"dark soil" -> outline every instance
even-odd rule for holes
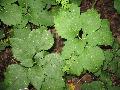
[[[3,81],[4,77],[4,74],[3,73],[5,72],[6,68],[9,64],[11,64],[15,62],[12,56],[12,53],[10,48],[6,48],[3,52],[0,53],[0,81]]]
[[[120,15],[118,14],[114,8],[113,4],[113,0],[97,0],[95,6],[95,7],[101,15],[101,18],[108,19],[110,23],[110,27],[114,37],[120,42]],[[4,79],[4,73],[5,71],[7,66],[14,63],[17,63],[15,59],[13,58],[12,54],[11,49],[10,47],[6,47],[4,51],[0,52],[0,81],[3,81]],[[79,85],[85,82],[90,82],[94,80],[95,78],[94,76],[88,73],[86,73],[86,74],[79,77],[72,78],[71,80],[72,81],[68,80],[68,84],[70,82],[73,82],[76,86],[76,90],[80,90],[80,88],[78,88],[78,84]],[[58,35],[55,30],[56,29],[50,29],[51,33],[55,34],[54,35],[55,41],[54,47],[51,48],[52,52],[55,52],[60,53],[62,50],[63,45],[64,47],[63,42],[64,40],[59,36]],[[94,2],[94,0],[83,0],[81,4],[81,11],[84,12],[88,9],[91,8]],[[120,85],[120,79],[117,78],[117,76],[113,75],[112,80],[114,85]],[[10,35],[8,33],[9,31],[7,26],[4,27],[2,26],[6,34],[6,37]],[[34,90],[32,85],[29,85],[30,90]],[[80,83],[77,83],[78,82]]]

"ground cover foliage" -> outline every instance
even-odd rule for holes
[[[68,75],[79,76],[88,72],[94,74],[98,79],[90,83],[84,83],[81,87],[82,90],[119,90],[120,87],[112,85],[111,74],[115,74],[120,78],[120,46],[116,39],[114,38],[110,29],[110,22],[106,19],[101,19],[99,13],[94,7],[94,3],[92,8],[87,10],[86,12],[80,12],[80,0],[0,0],[0,18],[1,22],[11,27],[11,36],[6,38],[4,33],[1,29],[0,34],[0,51],[4,50],[6,46],[10,46],[12,49],[13,56],[17,63],[9,65],[4,73],[5,77],[4,81],[1,83],[0,90],[18,90],[27,88],[29,84],[33,85],[35,89],[40,90],[76,90],[74,85],[69,85],[66,81],[66,76]],[[55,39],[53,34],[49,30],[51,27],[55,29],[57,34],[64,40],[62,49],[59,53],[51,51],[55,44]],[[119,4],[118,6],[115,0],[115,7],[119,14]],[[107,47],[111,47],[111,49],[103,49],[102,46]]]

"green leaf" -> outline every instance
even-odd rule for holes
[[[115,57],[110,61],[106,61],[107,65],[103,67],[105,67],[105,69],[106,69],[112,73],[113,73],[119,77],[120,75],[120,58],[119,57]]]
[[[34,57],[35,61],[38,63],[41,62],[44,57],[44,51],[40,51],[42,52],[38,52]],[[42,63],[40,63],[40,64],[41,64]]]
[[[42,50],[47,50],[52,47],[53,43],[54,43],[54,41],[53,37],[51,33],[45,30],[44,29],[44,28],[39,29],[31,31],[29,30],[31,29],[23,28],[21,29],[16,29],[15,33],[14,31],[14,37],[16,38],[11,38],[10,40],[11,44],[14,57],[18,59],[17,60],[21,62],[21,64],[27,67],[31,67],[33,65],[33,61],[32,59],[35,53],[36,52],[40,52]]]
[[[118,68],[116,74],[120,79],[120,59],[118,59]]]
[[[38,52],[40,53],[35,56],[35,61],[36,59],[38,60],[39,58],[39,62],[38,65],[40,66],[37,66],[33,68],[33,67],[29,69],[29,77],[33,85],[39,90],[41,87],[41,90],[64,90],[61,88],[65,87],[65,85],[64,81],[62,77],[65,74],[62,72],[62,68],[64,64],[64,63],[59,55],[54,53],[53,54],[49,54],[45,56],[44,57],[43,52]],[[42,88],[41,86],[42,83]]]
[[[98,77],[101,75],[102,71],[102,69],[99,69],[98,71],[93,74]]]
[[[49,78],[45,79],[45,82],[44,82],[41,90],[64,90],[63,87],[64,89],[65,85],[63,78],[59,77],[58,79]]]
[[[112,83],[111,76],[108,72],[102,71],[100,75],[100,80],[103,82],[107,85],[112,85]]]
[[[46,62],[47,61],[43,59],[45,56],[49,54],[49,53],[45,51],[40,51],[42,52],[38,52],[34,57],[35,61],[36,61],[37,65],[41,66],[45,64]]]
[[[43,0],[31,0],[28,2],[22,1],[24,2],[21,4],[27,3],[25,5],[26,7],[26,5],[30,7],[28,10],[29,13],[27,14],[28,16],[28,20],[36,25],[41,25],[50,26],[54,24],[53,16],[50,14],[52,13],[50,13],[46,10],[42,10],[45,8],[46,4],[46,2],[45,4]]]
[[[1,6],[5,6],[12,3],[16,2],[18,0],[0,0],[0,4]]]
[[[66,67],[70,69],[66,71],[69,73],[76,74],[78,76],[82,73],[84,68],[83,67],[81,64],[82,64],[78,58],[78,56],[72,55],[70,59],[68,60],[66,60]]]
[[[109,85],[108,90],[120,90],[120,87],[118,86],[110,86]]]
[[[60,8],[60,6],[55,6],[57,7],[53,7],[50,11],[50,13],[54,16],[58,15]]]
[[[114,56],[111,50],[106,50],[105,52],[104,50],[105,58],[106,62],[108,63],[112,60]]]
[[[78,5],[79,7],[80,5],[82,1],[83,0],[70,0],[70,3],[74,3]]]
[[[55,53],[46,55],[44,60],[47,62],[42,66],[44,67],[46,71],[46,75],[49,77],[53,77],[54,75],[54,78],[60,76],[58,75],[63,75],[62,68],[64,64],[64,63],[61,57],[57,54],[53,54]]]
[[[30,82],[27,78],[26,72],[27,72],[25,68],[21,67],[20,65],[14,64],[13,65],[9,65],[5,73],[5,82],[4,80],[6,87],[7,85],[7,90],[17,90],[27,88]]]
[[[82,28],[84,33],[86,34],[90,34],[94,32],[98,29],[100,28],[101,23],[100,14],[98,14],[98,12],[96,10],[92,9],[88,9],[87,12],[83,13],[82,13],[80,17],[81,17]]]
[[[20,23],[16,25],[16,27],[20,28],[24,28],[27,27],[25,26],[29,24],[27,24],[28,22],[28,16],[24,14],[23,13],[21,20],[21,22]],[[24,11],[23,10],[23,12],[24,12]]]
[[[58,15],[54,17],[55,27],[57,31],[58,34],[63,38],[70,39],[74,39],[78,34],[81,28],[80,15],[79,7],[78,6],[73,4],[72,6],[71,4],[71,7],[69,11],[68,11],[61,9]]]
[[[25,8],[28,6],[33,8],[37,8],[38,9],[43,10],[43,8],[49,9],[51,6],[52,5],[56,5],[57,4],[55,0],[18,0],[18,1],[20,5],[21,6]]]
[[[28,16],[30,22],[34,23],[36,25],[41,25],[50,26],[54,25],[54,23],[53,20],[54,22],[53,17],[50,12],[46,11],[41,11],[43,12],[39,11],[34,11],[30,10],[30,12]]]
[[[113,50],[113,53],[116,54],[116,52],[120,47],[120,46],[119,42],[115,39],[114,38],[114,42],[112,46]]]
[[[27,9],[27,7],[33,8],[35,11],[35,9],[40,10],[44,10],[42,9],[46,6],[45,5],[42,1],[44,0],[18,0],[19,5],[22,7]]]
[[[118,68],[118,61],[114,59],[108,64],[108,71],[109,69],[112,73],[116,73],[116,72]]]
[[[86,83],[82,85],[82,90],[105,90],[105,87],[103,83],[99,81],[95,81],[91,83]]]
[[[42,67],[38,66],[34,66],[34,67],[28,69],[28,75],[27,73],[28,77],[28,78],[33,86],[38,90],[40,90],[45,77],[44,73],[44,69]]]
[[[45,59],[46,62],[44,66],[43,64],[43,67],[45,71],[44,70],[46,77],[44,84],[43,82],[42,90],[64,90],[61,88],[65,87],[65,85],[64,81],[62,77],[64,74],[62,71],[62,68],[64,64],[61,58],[58,54],[50,54],[46,56]]]
[[[120,0],[114,0],[114,7],[117,11],[120,15]]]
[[[114,56],[112,52],[113,51],[108,50],[106,51],[104,51],[105,59],[103,67],[103,70],[106,70],[108,66],[108,65],[112,60]]]
[[[35,52],[35,50],[32,45],[28,43],[28,42],[21,39],[15,38],[11,38],[10,41],[12,48],[13,55],[17,60],[21,62],[21,66],[22,65],[26,67],[30,67],[33,66],[33,62],[32,57],[34,56]]]
[[[18,0],[19,5],[22,7],[27,9],[28,3],[29,2],[32,0]]]
[[[120,57],[120,48],[116,53],[116,55]]]
[[[14,28],[14,36],[12,37],[17,38],[24,40],[26,40],[28,38],[29,34],[31,31],[30,29],[26,27],[27,28]]]
[[[42,29],[37,29],[35,30],[34,30],[30,33],[28,38],[30,43],[35,49],[35,50],[39,52],[39,51],[43,50],[47,50],[51,48],[53,46],[54,40],[52,35],[49,31]]]
[[[46,5],[46,9],[48,9],[52,6],[50,5],[55,5],[59,4],[55,1],[57,0],[43,0],[44,4],[45,2],[47,6]]]
[[[104,44],[104,45],[111,45],[112,46],[113,43],[113,36],[112,36],[112,32],[110,31],[110,25],[108,20],[104,20],[104,18],[101,23],[101,27],[100,30],[99,29],[97,33],[99,33],[100,34],[100,38],[101,38],[101,43],[103,45]],[[100,43],[100,42],[99,43]],[[99,45],[100,45],[100,44]]]
[[[88,34],[86,38],[88,42],[88,44],[95,46],[96,45],[111,45],[111,47],[113,43],[113,39],[112,32],[110,30],[109,25],[107,20],[102,20],[100,29],[99,29],[96,31],[90,34]]]
[[[105,60],[104,54],[102,50],[98,47],[95,47],[87,46],[82,53],[78,56],[71,56],[71,59],[68,60],[66,66],[71,69],[68,71],[73,74],[79,75],[83,72],[83,68],[85,70],[87,70],[91,72],[96,72],[101,66],[102,64],[103,66],[103,60]]]
[[[103,49],[98,48],[100,47],[95,47],[87,46],[84,51],[78,58],[79,58],[79,62],[80,62],[84,69],[92,72],[96,72],[101,66],[102,64],[103,66],[103,60],[105,60],[104,54],[102,50]]]
[[[63,59],[69,59],[73,53],[77,53],[75,54],[79,55],[83,52],[86,42],[83,40],[78,39],[74,39],[70,41],[66,41],[65,43],[65,47],[64,45],[63,50],[61,54],[61,55]]]
[[[15,4],[11,4],[13,5],[8,5],[3,8],[0,9],[0,18],[5,24],[10,25],[15,25],[21,23],[22,15],[22,11],[20,7]]]
[[[36,0],[32,1],[34,0],[30,0],[28,1],[28,5],[32,10],[33,11],[42,11],[46,4],[42,2],[44,1],[42,0]]]

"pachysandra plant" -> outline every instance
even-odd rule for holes
[[[30,83],[38,90],[65,90],[65,84],[64,80],[62,76],[64,76],[64,72],[67,72],[69,74],[74,74],[79,76],[81,74],[87,70],[90,72],[97,72],[103,64],[104,59],[105,61],[105,56],[104,51],[98,46],[103,45],[112,45],[113,43],[113,39],[112,34],[110,30],[108,21],[105,19],[100,19],[100,15],[94,8],[90,9],[83,13],[80,12],[80,9],[77,4],[70,4],[67,2],[70,0],[27,0],[18,0],[19,6],[15,4],[16,0],[3,0],[5,1],[1,1],[0,8],[0,18],[5,24],[10,25],[14,25],[13,29],[14,31],[14,35],[11,39],[10,37],[10,42],[12,49],[13,55],[16,60],[20,62],[19,64],[15,64],[9,65],[5,73],[5,79],[4,83],[6,87],[5,86],[5,90],[17,90],[26,88],[29,84]],[[41,26],[41,25],[45,26],[49,26],[54,25],[54,23],[58,34],[63,38],[65,38],[67,41],[64,42],[65,46],[63,48],[61,53],[60,54],[54,53],[50,53],[46,50],[49,50],[54,44],[54,40],[53,36],[47,29],[47,28]],[[69,6],[69,7],[62,8],[64,7],[58,9],[57,13],[53,15],[49,12],[48,11],[50,5],[57,5],[56,1],[60,1],[63,5],[69,4]],[[42,27],[31,31],[29,27],[26,28],[26,24],[29,22]],[[80,32],[82,32],[81,34],[80,36]],[[100,85],[101,87],[101,82]]]

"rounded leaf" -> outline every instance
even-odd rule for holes
[[[38,90],[40,90],[41,87],[44,80],[45,76],[43,72],[44,71],[42,67],[38,66],[34,66],[34,67],[28,69],[28,73],[27,74],[28,78],[33,86]]]
[[[22,15],[22,11],[20,7],[15,4],[11,4],[13,5],[8,5],[3,8],[0,9],[0,16],[1,22],[2,20],[5,24],[10,25],[15,25],[21,23]]]
[[[70,11],[68,11],[61,9],[58,15],[54,17],[55,27],[57,31],[58,34],[63,38],[69,39],[73,39],[78,35],[81,28],[81,24],[80,19],[81,21],[80,16],[80,11],[78,9],[80,8],[78,6],[73,4],[73,6],[71,6]]]
[[[27,77],[26,71],[27,72],[25,68],[21,67],[20,65],[14,64],[13,65],[9,65],[5,73],[5,82],[4,80],[6,87],[7,85],[7,90],[18,90],[22,89],[27,88],[30,82]]]
[[[53,45],[54,41],[53,36],[49,31],[41,29],[35,29],[37,30],[32,30],[34,31],[30,32],[28,39],[30,44],[34,47],[37,52],[41,51],[42,50],[46,50],[50,49]]]
[[[83,51],[86,43],[84,40],[76,39],[72,39],[74,40],[68,41],[65,42],[65,46],[63,47],[62,51],[61,55],[62,53],[62,58],[65,59],[69,59],[74,52],[76,55],[80,55]]]
[[[87,12],[82,13],[80,17],[81,17],[82,28],[84,33],[87,34],[93,33],[94,32],[100,27],[101,23],[100,14],[98,14],[98,12],[96,10],[92,9],[88,9]]]
[[[88,42],[88,44],[93,46],[100,45],[111,45],[112,47],[113,42],[113,38],[111,30],[110,32],[109,24],[108,20],[102,20],[100,29],[99,29],[96,31],[90,34],[88,34],[86,38]]]
[[[33,66],[33,60],[32,59],[35,53],[35,50],[32,46],[32,45],[25,41],[21,39],[15,38],[10,38],[10,42],[12,47],[13,56],[19,61],[22,63],[20,64],[26,67],[30,67]]]

